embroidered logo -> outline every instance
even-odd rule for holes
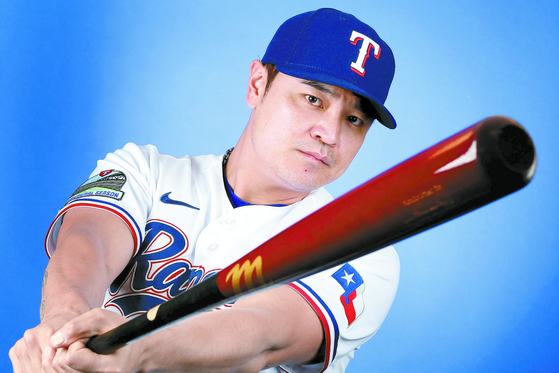
[[[199,210],[200,209],[187,203],[169,198],[169,195],[173,192],[169,192],[164,194],[163,194],[160,199],[161,202],[167,204],[177,205],[187,207],[192,209]]]
[[[95,197],[106,197],[118,200],[121,200],[124,194],[121,190],[126,182],[126,176],[123,172],[116,170],[106,170],[90,178],[77,189],[68,200],[67,203],[79,198],[94,196]]]
[[[156,306],[177,296],[210,276],[215,274],[215,270],[206,271],[204,267],[194,265],[182,256],[189,250],[189,242],[187,236],[177,227],[169,223],[159,220],[152,220],[147,223],[145,238],[138,252],[109,288],[109,299],[105,304],[105,308],[112,308],[117,310],[123,315],[129,318],[146,312]]]
[[[379,59],[381,51],[381,47],[375,41],[363,34],[356,31],[353,31],[350,37],[351,44],[356,45],[360,41],[362,41],[357,60],[351,63],[351,69],[355,72],[361,76],[365,76],[365,65],[370,54],[372,48],[374,47],[373,54],[376,59]]]
[[[363,293],[365,289],[365,283],[360,275],[350,264],[346,263],[331,276],[340,284],[344,291],[340,298],[343,307],[348,321],[348,327],[360,316],[364,309],[364,304]]]

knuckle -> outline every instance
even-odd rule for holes
[[[92,314],[93,314],[95,320],[99,320],[104,318],[105,312],[100,308],[96,308],[92,310]]]
[[[94,325],[97,325],[101,323],[104,323],[106,318],[106,314],[105,311],[100,308],[95,308],[95,309],[91,311],[91,320]]]
[[[15,347],[16,349],[15,344],[11,349],[10,347],[9,353],[10,354],[8,354],[11,360],[15,360],[13,359],[16,358],[16,354]]]
[[[20,340],[9,350],[9,354],[10,358],[14,357],[15,358],[24,354],[24,352],[26,349],[24,342],[21,340]]]
[[[10,351],[13,354],[10,356],[19,357],[25,355],[26,350],[27,350],[25,342],[22,340],[20,340],[14,345]]]
[[[55,334],[53,333],[56,331],[53,326],[49,325],[43,325],[43,328],[45,332],[49,335]]]
[[[101,309],[99,308],[94,308],[91,312],[92,317],[95,319],[97,319],[101,317],[102,315]]]
[[[35,334],[32,330],[26,330],[24,333],[23,337],[23,341],[27,344],[32,344],[36,341]]]
[[[69,335],[73,335],[75,333],[77,325],[76,326],[75,322],[69,322],[62,328],[65,329],[65,332],[71,334]]]
[[[9,352],[9,353],[14,355],[18,353],[18,352],[21,348],[23,341],[20,339],[12,346]]]

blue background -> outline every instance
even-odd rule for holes
[[[391,47],[396,57],[396,76],[386,104],[399,122],[395,132],[378,125],[370,132],[358,157],[345,175],[328,188],[336,197],[414,154],[488,116],[505,114],[521,122],[532,136],[537,147],[539,164],[534,180],[525,189],[481,209],[395,245],[400,256],[402,273],[399,291],[391,311],[377,335],[364,345],[348,368],[348,372],[550,372],[559,370],[558,247],[557,211],[559,202],[557,169],[559,124],[559,6],[557,1],[492,0],[360,1],[252,1],[218,2],[186,1],[20,1],[0,0],[0,107],[2,171],[0,175],[4,268],[1,272],[2,292],[0,354],[0,371],[11,371],[7,351],[26,329],[37,324],[42,274],[48,261],[43,249],[44,234],[57,211],[77,186],[87,179],[97,160],[128,142],[157,145],[160,150],[171,155],[221,153],[235,144],[251,113],[244,100],[250,61],[262,56],[271,37],[282,22],[293,15],[324,6],[346,11],[371,24]]]

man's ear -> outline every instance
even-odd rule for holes
[[[262,62],[258,60],[254,60],[251,64],[250,69],[250,74],[248,82],[248,89],[246,99],[248,105],[252,110],[256,107],[262,98],[264,96],[267,78],[267,71]]]

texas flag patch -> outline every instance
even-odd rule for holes
[[[364,309],[364,304],[363,293],[365,289],[365,283],[360,275],[350,264],[346,263],[331,276],[342,286],[344,291],[340,298],[340,300],[344,308],[348,323],[348,327],[360,316]]]

